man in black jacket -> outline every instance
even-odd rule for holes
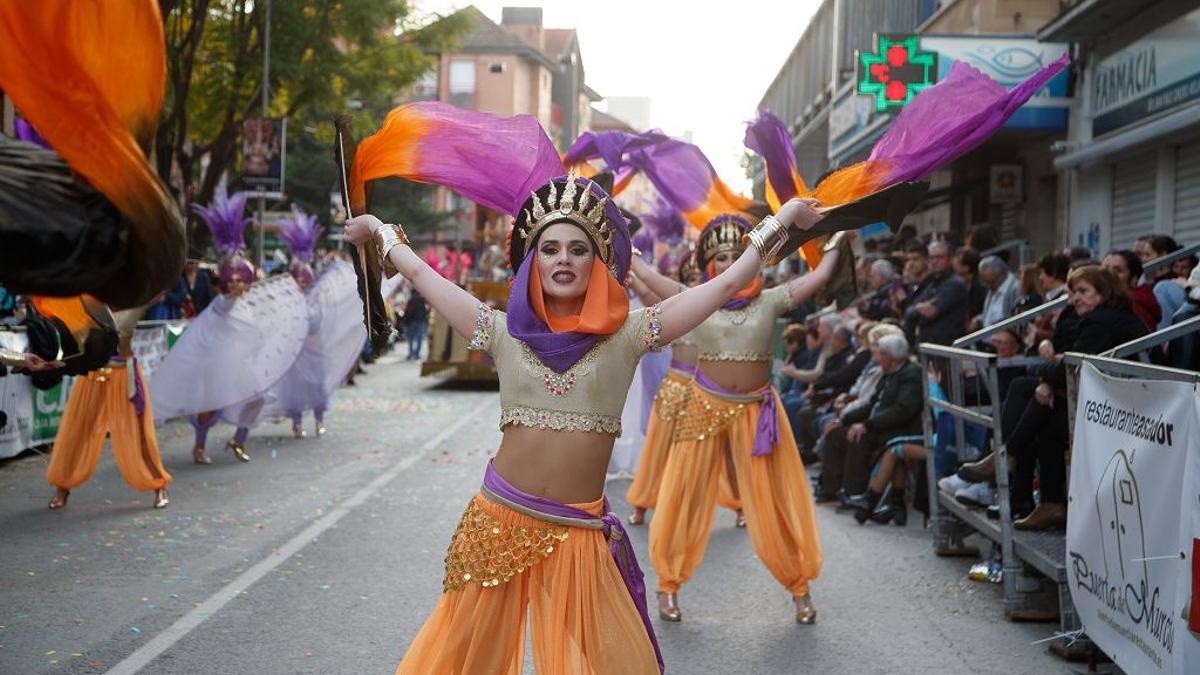
[[[836,500],[839,490],[848,496],[865,492],[875,456],[889,438],[922,433],[921,416],[924,402],[921,373],[917,365],[908,359],[909,349],[907,341],[898,334],[881,338],[872,350],[872,358],[885,372],[869,404],[847,411],[825,438],[820,491],[817,496],[818,501]]]
[[[967,289],[961,278],[954,272],[951,246],[945,241],[935,241],[928,246],[930,273],[905,310],[905,323],[910,336],[915,339],[914,344],[924,342],[948,345],[966,332]]]

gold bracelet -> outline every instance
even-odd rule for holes
[[[398,272],[388,256],[392,248],[399,244],[409,245],[409,239],[401,227],[395,224],[384,224],[374,232],[373,237],[377,251],[380,257],[383,275],[387,278],[394,277]]]
[[[761,264],[765,264],[776,255],[787,239],[787,227],[774,216],[766,216],[755,229],[742,237],[743,245],[752,245],[758,252]]]

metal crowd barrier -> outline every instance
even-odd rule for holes
[[[926,381],[926,411],[924,422],[927,446],[933,447],[933,411],[938,410],[955,417],[953,448],[964,448],[964,420],[990,428],[990,445],[996,456],[996,488],[1000,519],[990,520],[984,510],[966,507],[938,489],[935,461],[926,461],[934,550],[940,555],[976,555],[976,551],[963,541],[971,534],[978,534],[1000,547],[1004,576],[1005,615],[1012,620],[1059,618],[1061,635],[1082,629],[1067,586],[1066,545],[1064,532],[1026,532],[1013,529],[1009,500],[1006,442],[996,418],[1000,368],[1041,363],[1041,358],[998,359],[994,354],[965,349],[961,345],[975,345],[1003,328],[1020,325],[1041,314],[1056,310],[1066,304],[1063,297],[956,341],[955,346],[919,345],[920,361],[927,378],[930,364],[942,360],[948,403],[930,400]],[[1122,359],[1140,357],[1146,361],[1148,353],[1179,337],[1200,331],[1200,316],[1118,346],[1102,355],[1067,354],[1069,426],[1073,429],[1079,363],[1085,360],[1114,375],[1200,382],[1198,373]],[[1065,657],[1081,656],[1093,647],[1089,640],[1058,638],[1050,647]],[[966,373],[974,369],[976,386],[986,389],[987,401],[976,395],[977,405],[966,406]]]

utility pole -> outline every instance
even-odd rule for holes
[[[269,113],[269,100],[270,90],[269,83],[270,61],[271,11],[271,0],[266,0],[264,16],[264,50],[262,76],[261,116],[265,120]],[[265,215],[266,197],[262,195],[260,186],[260,196],[258,202],[258,269],[263,271],[265,259]]]

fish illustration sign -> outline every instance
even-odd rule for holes
[[[1192,594],[1193,538],[1198,535],[1196,502],[1200,492],[1197,395],[1193,384],[1111,378],[1085,363],[1081,373],[1075,418],[1067,535],[1067,563],[1071,595],[1089,637],[1127,673],[1184,674],[1200,655],[1200,641],[1189,627],[1188,616]]]

